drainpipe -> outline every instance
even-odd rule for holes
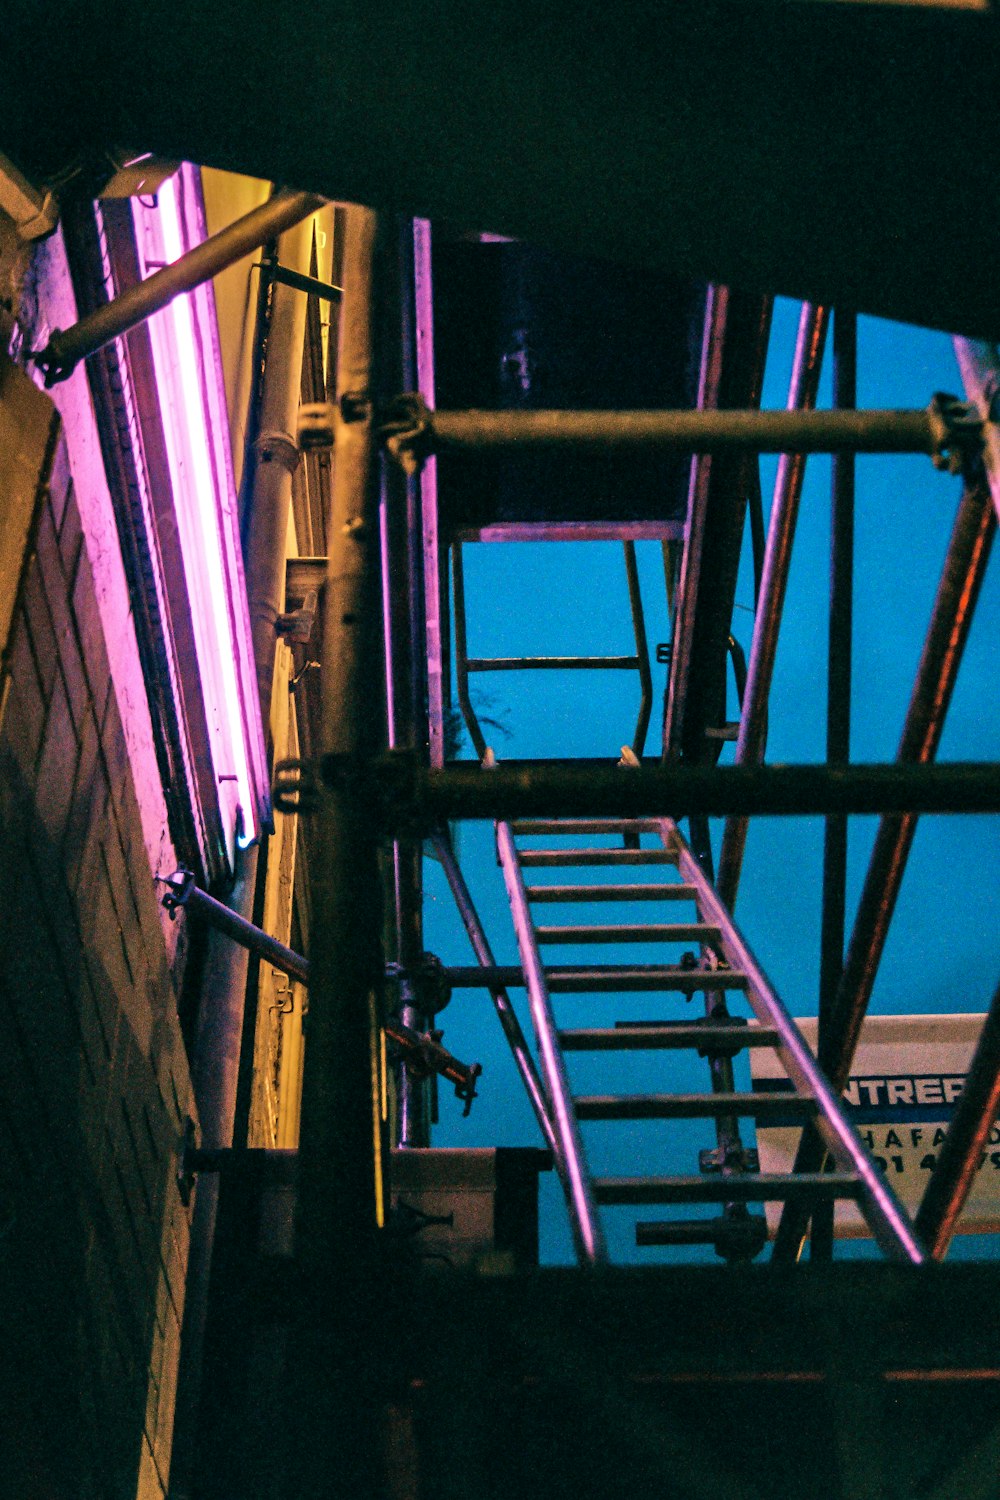
[[[297,427],[308,298],[302,292],[277,281],[273,288],[258,425],[246,552],[246,583],[262,718],[266,733],[269,725],[276,642],[276,622],[284,607],[286,537],[292,497],[292,477],[299,461]],[[306,219],[285,232],[278,242],[279,265],[306,276],[309,272],[312,237],[312,219]]]
[[[303,293],[280,285],[275,286],[268,336],[245,549],[246,579],[262,720],[268,730],[276,650],[275,621],[283,608],[286,541],[293,473],[298,461],[297,414],[300,396],[307,299]],[[195,1088],[204,1150],[232,1148],[234,1140],[241,1047],[247,1029],[245,1011],[250,955],[219,930],[210,935],[195,1053]],[[216,1174],[201,1177],[194,1206],[170,1492],[181,1500],[190,1493],[196,1473],[202,1366],[220,1180]],[[252,918],[257,879],[258,849],[245,850],[239,877],[227,904],[238,920]],[[279,242],[280,263],[307,273],[312,230],[309,218],[286,230]],[[317,201],[298,195],[300,207]]]

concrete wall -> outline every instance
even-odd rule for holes
[[[0,1493],[48,1500],[160,1496],[166,1489],[190,1221],[177,1186],[178,1153],[194,1105],[176,1007],[176,994],[136,791],[136,778],[152,772],[130,761],[64,439],[53,406],[22,374],[6,366],[0,391],[4,428],[0,451],[0,506],[34,476],[33,522],[16,595],[0,684],[0,1332]],[[14,466],[11,433],[21,433]]]

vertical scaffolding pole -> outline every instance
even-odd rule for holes
[[[766,738],[767,708],[790,565],[791,552],[805,472],[806,455],[799,453],[780,456],[768,532],[768,538],[735,756],[736,765],[757,764],[763,759]],[[789,410],[812,410],[815,406],[829,315],[828,309],[803,303],[787,406]],[[748,819],[733,815],[726,820],[716,888],[730,910],[735,904],[747,834]]]
[[[844,451],[832,456],[830,592],[828,630],[827,723],[826,751],[828,765],[847,765],[850,757],[852,652],[855,455]],[[843,965],[845,935],[848,826],[845,814],[831,814],[826,817],[824,847],[819,1008],[820,1048],[824,1045]],[[857,316],[838,308],[834,313],[833,342],[834,368],[834,407],[851,410],[856,404]],[[813,1217],[811,1259],[828,1261],[832,1256],[834,1203],[818,1204]]]
[[[378,1227],[383,1215],[379,1117],[375,1046],[382,961],[380,897],[374,819],[355,790],[342,784],[320,799],[313,862],[310,1016],[304,1068],[296,1240],[301,1296],[295,1366],[297,1385],[287,1494],[298,1500],[324,1500],[331,1495],[373,1496],[377,1489],[373,1455],[377,1452],[378,1383],[381,1364]],[[352,207],[347,212],[337,391],[339,408],[324,620],[323,749],[362,761],[376,749],[381,730],[377,576],[379,537],[372,385],[377,219],[368,209]]]
[[[425,739],[425,696],[418,666],[424,656],[421,572],[420,478],[404,473],[398,465],[380,466],[384,645],[388,742],[391,749],[417,750]],[[414,1031],[425,1032],[433,1021],[424,1011],[412,975],[423,954],[422,909],[422,841],[396,838],[393,843],[393,913],[387,941],[401,974],[399,982],[400,1020]],[[414,224],[408,220],[398,223],[391,281],[380,316],[383,333],[379,393],[384,396],[416,387],[419,377],[417,326]],[[432,1083],[400,1064],[397,1076],[397,1143],[405,1147],[428,1147],[431,1142]]]

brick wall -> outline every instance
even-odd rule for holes
[[[167,1479],[189,1228],[176,1180],[178,1152],[193,1105],[174,987],[128,753],[65,448],[51,404],[23,376],[6,371],[2,394],[6,422],[21,426],[20,467],[12,473],[9,443],[0,444],[0,506],[25,482],[25,452],[35,452],[33,522],[12,613],[0,691],[0,1328],[0,1493],[48,1500],[161,1496]]]

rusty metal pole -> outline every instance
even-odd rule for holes
[[[293,1365],[298,1386],[287,1494],[301,1500],[376,1494],[374,1456],[378,1448],[380,1257],[379,1225],[383,1215],[380,1130],[375,1049],[382,968],[380,892],[374,819],[351,786],[338,786],[322,798],[315,825],[310,956],[310,1007],[303,1087],[296,1242],[301,1298]],[[378,643],[379,526],[372,388],[373,383],[377,219],[369,210],[352,207],[347,211],[337,390],[339,408],[324,620],[323,739],[325,750],[363,761],[376,750],[383,716]]]
[[[676,819],[699,813],[711,816],[822,816],[835,812],[863,815],[890,813],[991,813],[1000,811],[1000,782],[994,761],[907,765],[896,763],[831,767],[821,764],[745,766],[662,766],[658,761],[623,773],[614,761],[509,761],[487,774],[472,762],[453,762],[441,770],[429,770],[414,763],[387,757],[372,767],[371,777],[384,832],[406,829],[431,834],[443,821],[539,818],[638,818],[663,815]],[[324,769],[327,780],[340,780],[345,768],[329,763]]]
[[[740,410],[588,411],[538,410],[495,411],[478,409],[426,411],[420,438],[429,452],[454,455],[570,448],[575,452],[600,453],[650,448],[703,454],[750,453],[804,454],[845,450],[874,453],[913,452],[935,455],[943,437],[930,409],[849,411],[815,410],[806,405],[793,406],[791,395],[788,410]],[[828,311],[811,304],[804,304],[806,344],[798,346],[806,365],[797,357],[791,392],[808,392],[813,360],[821,357]]]
[[[986,1140],[1000,1110],[1000,990],[998,986],[983,1026],[960,1098],[915,1220],[915,1227],[933,1260],[943,1259],[951,1242],[958,1217],[972,1187]]]
[[[935,757],[997,526],[989,488],[981,481],[968,483],[959,506],[897,754],[899,763],[925,765]],[[819,1061],[837,1090],[845,1088],[887,937],[917,825],[917,812],[894,812],[881,817],[824,1044],[820,1048]],[[801,1250],[810,1208],[788,1204],[782,1216],[773,1254],[776,1260],[796,1259]],[[824,1153],[813,1130],[805,1129],[794,1166],[797,1172],[817,1170]]]
[[[767,546],[735,756],[736,765],[756,764],[763,760],[766,738],[766,714],[791,559],[791,552],[805,472],[804,453],[783,454],[779,463],[769,525]],[[828,310],[805,302],[802,307],[787,409],[793,414],[810,410],[815,406],[829,315]],[[731,910],[736,900],[748,826],[746,817],[727,818],[719,861],[717,891]]]

